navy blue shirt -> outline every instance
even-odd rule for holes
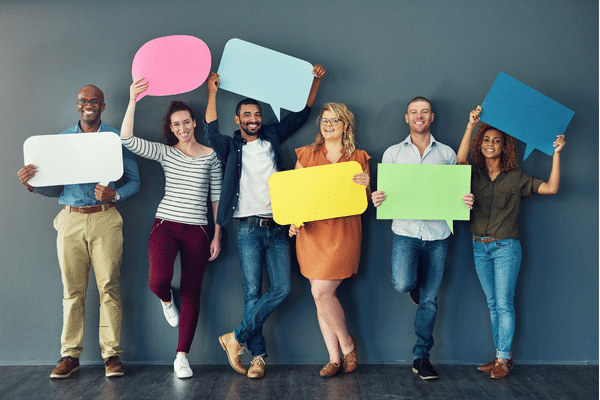
[[[240,130],[236,131],[233,137],[223,135],[219,132],[218,119],[208,124],[204,121],[204,129],[207,140],[223,164],[225,168],[222,190],[216,219],[216,223],[227,228],[232,220],[238,202],[241,172],[242,168],[242,146],[246,145],[246,140],[242,138]],[[278,170],[283,171],[284,167],[281,147],[281,143],[287,139],[305,123],[311,108],[307,105],[302,111],[289,114],[278,123],[262,126],[259,135],[260,139],[268,141],[272,146]]]

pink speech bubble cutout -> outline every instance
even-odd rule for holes
[[[157,38],[147,42],[135,54],[132,65],[132,76],[134,80],[143,77],[149,84],[146,91],[137,96],[137,101],[147,95],[159,96],[174,95],[191,91],[201,86],[210,73],[211,61],[211,55],[208,46],[201,40],[193,36],[181,35],[174,35]]]

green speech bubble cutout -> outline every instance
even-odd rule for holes
[[[377,208],[377,219],[442,220],[446,220],[453,233],[453,220],[470,220],[470,211],[462,201],[462,197],[470,191],[471,165],[434,165],[412,164],[378,164],[377,190],[384,190],[387,199]]]

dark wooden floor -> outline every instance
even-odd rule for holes
[[[252,380],[235,372],[228,366],[192,366],[195,375],[190,379],[182,380],[175,377],[171,366],[126,366],[126,375],[119,378],[105,378],[103,366],[83,366],[69,378],[60,380],[48,378],[53,366],[0,366],[0,399],[125,399],[129,400],[152,399],[371,399],[598,399],[599,391],[598,366],[540,366],[536,365],[516,366],[511,374],[505,380],[491,380],[488,374],[479,372],[472,366],[435,365],[441,378],[436,381],[423,381],[411,372],[411,367],[407,365],[360,365],[355,372],[328,379],[319,378],[318,373],[320,366],[302,365],[267,365],[265,379]]]

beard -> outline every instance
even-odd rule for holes
[[[261,124],[257,130],[253,132],[248,130],[246,127],[247,126],[240,126],[240,129],[247,135],[253,136],[257,136],[261,130],[262,126]]]

